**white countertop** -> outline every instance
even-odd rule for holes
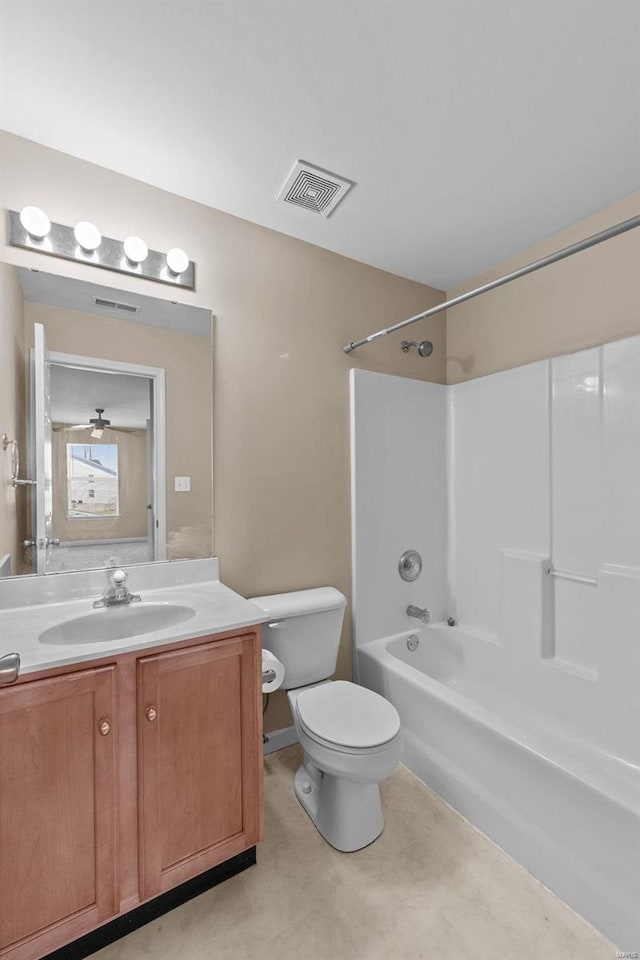
[[[262,610],[216,580],[162,586],[154,589],[141,589],[142,601],[146,603],[168,603],[189,606],[195,610],[194,616],[184,622],[163,629],[118,640],[53,645],[41,643],[38,638],[44,631],[62,622],[89,614],[102,617],[115,613],[111,608],[93,609],[94,594],[85,598],[18,606],[0,609],[0,656],[14,652],[19,653],[21,659],[20,676],[33,672],[165,645],[192,638],[243,628],[263,622],[269,618]]]

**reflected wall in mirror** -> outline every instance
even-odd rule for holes
[[[169,559],[198,558],[212,556],[212,332],[210,311],[0,263],[0,431],[20,448],[20,479],[34,482],[13,484],[11,446],[0,450],[2,493],[0,504],[0,576],[57,572]],[[188,490],[176,490],[176,478],[188,478]]]

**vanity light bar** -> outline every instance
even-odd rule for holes
[[[102,236],[97,227],[85,221],[71,227],[49,221],[45,213],[34,207],[26,207],[19,213],[9,210],[9,245],[27,249],[105,269],[191,290],[195,289],[195,265],[181,249],[173,248],[166,254],[149,249],[140,237],[131,236],[122,241]]]

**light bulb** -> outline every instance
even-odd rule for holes
[[[74,235],[77,242],[82,249],[87,252],[93,252],[99,247],[102,241],[102,237],[100,232],[96,226],[92,223],[87,221],[80,221],[74,228]]]
[[[104,432],[104,428],[94,427],[90,435],[93,438],[98,439],[102,438]]]
[[[51,228],[51,224],[49,218],[41,209],[34,206],[27,206],[21,209],[19,217],[22,226],[33,239],[41,240],[49,234]]]
[[[178,275],[184,272],[189,267],[189,258],[185,251],[179,248],[171,248],[168,252],[166,256],[168,267],[172,274]]]
[[[125,254],[128,260],[135,264],[141,263],[147,258],[148,250],[146,243],[140,238],[136,236],[129,236],[124,241],[123,246]]]

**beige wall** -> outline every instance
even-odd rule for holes
[[[640,230],[636,229],[447,311],[447,382],[454,383],[552,356],[571,352],[640,332]],[[624,199],[499,265],[489,272],[448,293],[450,298],[640,213],[640,193]]]
[[[86,280],[211,308],[214,313],[214,541],[223,581],[246,596],[332,583],[350,596],[350,537],[348,371],[352,366],[445,382],[445,316],[415,326],[416,337],[432,339],[435,350],[428,361],[400,351],[402,332],[347,356],[340,350],[343,342],[363,336],[442,301],[442,292],[398,277],[10,135],[3,135],[0,145],[1,206],[18,210],[29,203],[43,207],[54,221],[72,225],[82,218],[96,222],[105,235],[120,238],[135,232],[157,251],[181,245],[196,263],[197,291],[190,293],[7,246],[4,217],[0,225],[0,259]],[[267,730],[290,723],[283,695],[274,698],[266,717]],[[347,614],[339,665],[341,677],[350,672],[349,614]],[[186,399],[191,397],[193,378],[187,371],[182,386]],[[327,221],[327,230],[339,229],[339,214]],[[191,448],[191,437],[184,435],[185,451]]]
[[[63,424],[53,424],[52,458],[53,462],[53,526],[55,535],[63,541],[77,541],[147,537],[147,445],[146,430],[134,430],[127,432],[106,431],[100,443],[116,444],[118,448],[118,501],[119,517],[68,518],[67,444],[92,444],[98,442],[91,438],[91,430],[66,432]]]
[[[2,136],[2,206],[15,209],[31,203],[43,207],[53,220],[73,225],[79,219],[95,220],[105,235],[121,238],[137,232],[156,250],[183,245],[197,265],[197,292],[179,292],[179,300],[214,310],[214,534],[223,580],[246,596],[331,583],[350,595],[348,369],[353,366],[441,382],[455,382],[639,331],[637,273],[638,232],[621,237],[449,312],[445,368],[445,315],[414,326],[411,337],[432,339],[435,349],[430,361],[400,353],[401,332],[347,356],[339,349],[344,341],[359,338],[441,301],[441,292],[378,270],[11,135]],[[171,299],[176,291],[130,278],[8,247],[2,232],[0,257],[6,261]],[[487,279],[638,212],[638,197],[623,201],[495,268]],[[290,722],[282,695],[269,707],[265,728],[272,729]],[[345,677],[350,669],[349,619],[347,615],[338,671]],[[193,379],[185,369],[182,390],[190,398]],[[184,454],[192,447],[190,435],[184,433]]]
[[[446,368],[444,314],[411,328],[412,337],[432,339],[435,349],[430,361],[403,355],[398,345],[406,332],[391,336],[347,356],[339,349],[344,341],[356,339],[442,301],[441,292],[389,274],[19,138],[2,135],[2,206],[15,209],[31,203],[43,207],[53,220],[71,225],[81,218],[95,221],[106,236],[120,237],[139,232],[153,249],[183,246],[197,265],[197,291],[179,291],[179,300],[214,310],[214,534],[223,580],[246,596],[330,583],[350,595],[348,369],[353,366],[441,382],[454,382],[640,331],[637,286],[629,281],[637,272],[638,231],[619,238],[449,312]],[[6,261],[171,299],[176,291],[134,279],[8,247],[2,232],[0,257]],[[623,201],[495,268],[487,279],[638,212],[638,197]],[[282,695],[269,707],[265,728],[272,729],[290,722]],[[344,677],[350,670],[349,618],[347,614],[338,672]],[[194,378],[184,369],[181,389],[189,399]],[[192,447],[191,437],[184,433],[184,454]]]
[[[20,476],[25,477],[26,458],[25,395],[25,353],[22,294],[15,272],[4,264],[0,264],[0,435],[6,434],[9,440],[17,440],[21,459]],[[0,445],[0,556],[11,554],[11,570],[15,575],[21,568],[24,552],[21,542],[28,535],[26,522],[28,499],[27,488],[14,488],[11,482],[11,459],[10,450],[3,451]]]
[[[169,559],[212,556],[212,505],[211,482],[212,432],[212,364],[210,339],[178,331],[35,303],[24,303],[26,346],[34,346],[33,324],[38,321],[45,326],[48,350],[160,367],[165,370],[167,474],[167,550]],[[175,493],[173,479],[175,475],[192,477],[191,493]]]

